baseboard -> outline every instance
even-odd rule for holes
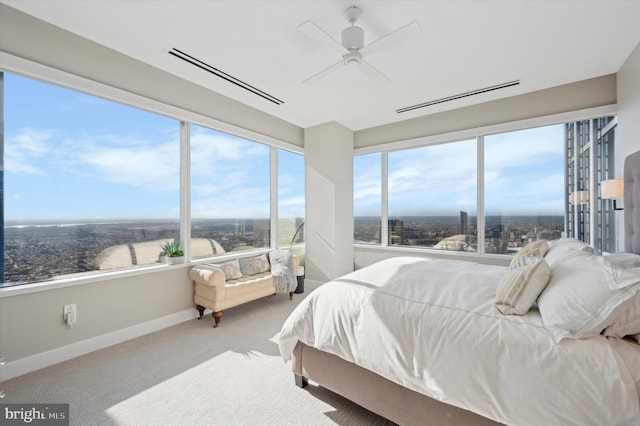
[[[189,309],[112,332],[54,349],[6,363],[0,367],[0,382],[14,378],[82,355],[166,328],[192,319],[198,316],[196,309]]]
[[[305,278],[305,284],[310,284],[308,285],[314,288],[323,284],[327,282],[326,281],[310,280],[312,279]]]

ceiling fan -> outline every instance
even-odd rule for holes
[[[344,66],[355,65],[366,75],[377,83],[387,83],[392,82],[388,77],[364,59],[364,57],[422,32],[422,28],[416,20],[383,36],[365,46],[364,41],[364,30],[355,24],[362,13],[361,9],[354,5],[346,9],[344,14],[350,25],[343,30],[340,43],[311,21],[307,21],[300,25],[298,29],[315,40],[339,52],[343,56],[340,61],[317,73],[302,82],[312,84],[320,80]]]

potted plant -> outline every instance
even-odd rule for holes
[[[164,259],[167,264],[179,264],[184,262],[184,250],[182,246],[180,241],[167,241],[165,244],[161,245],[163,251],[161,255]]]

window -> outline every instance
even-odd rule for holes
[[[381,178],[381,153],[372,153],[374,154],[359,155],[354,157],[354,241],[358,243],[371,244],[381,244],[381,212],[382,201]]]
[[[78,92],[13,74],[0,72],[0,99],[4,100],[3,110],[4,130],[0,143],[4,168],[0,166],[0,217],[3,221],[0,236],[0,246],[4,246],[4,262],[0,263],[1,286],[62,279],[72,275],[93,275],[100,271],[125,270],[159,263],[163,243],[182,240],[181,227],[190,224],[191,240],[182,242],[190,249],[192,260],[230,252],[267,249],[279,243],[271,240],[271,228],[280,224],[281,243],[288,243],[304,218],[304,156],[271,145],[283,146],[279,141],[262,143]],[[128,100],[144,107],[173,114],[177,109],[131,95]],[[189,126],[189,139],[182,142],[190,148],[190,163],[181,160],[181,126]],[[181,166],[191,178],[186,184],[192,199],[180,197]],[[275,204],[270,193],[277,183],[279,194]],[[101,88],[107,96],[119,96],[119,92]],[[282,214],[282,222],[270,214],[276,210]],[[180,217],[184,210],[190,210],[192,217]],[[278,161],[279,168],[276,176],[271,171]],[[184,117],[192,117],[191,113],[184,111]],[[78,88],[85,84],[78,79]]]
[[[485,253],[513,254],[526,243],[540,239],[551,240],[561,238],[564,230],[564,198],[565,194],[564,143],[564,125],[555,125],[484,136],[485,232]]]
[[[476,140],[463,141],[390,152],[388,156],[388,224],[389,244],[396,246],[416,246],[458,251],[476,251],[476,237],[477,171]]]
[[[270,248],[270,149],[267,145],[192,124],[190,133],[191,149],[191,254],[193,259],[203,258],[228,252],[266,248]]]
[[[281,149],[277,149],[278,161],[278,247],[287,246],[293,243],[299,243],[304,241],[302,225],[303,227],[305,212],[305,183],[304,156]]]
[[[496,254],[512,254],[525,244],[538,239],[554,240],[566,236],[580,239],[592,245],[598,253],[615,248],[615,219],[610,200],[602,200],[599,192],[599,182],[613,177],[613,159],[616,119],[611,116],[485,135],[480,134],[470,140],[442,142],[442,136],[438,136],[438,144],[420,145],[418,140],[399,143],[407,148],[397,149],[397,143],[390,145],[392,150],[354,156],[354,213],[355,242],[360,244],[373,242],[383,246],[412,247]],[[374,214],[380,210],[380,218]]]
[[[163,241],[179,238],[179,122],[166,117],[12,74],[4,72],[4,180],[3,184],[4,242],[3,285],[41,281],[64,275],[100,270],[113,270],[157,263]]]

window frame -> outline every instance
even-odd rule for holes
[[[277,211],[278,196],[277,165],[277,150],[281,149],[305,156],[304,148],[278,139],[203,115],[76,75],[0,51],[0,72],[5,72],[103,99],[164,116],[180,122],[180,239],[186,242],[185,247],[186,263],[181,265],[170,265],[158,264],[108,271],[93,271],[67,275],[53,279],[0,287],[0,297],[24,294],[39,291],[98,282],[156,272],[163,268],[179,268],[209,261],[214,258],[191,260],[190,235],[191,223],[190,210],[190,165],[189,126],[193,124],[230,134],[249,141],[266,145],[270,147],[270,169],[276,171],[276,175],[271,174],[270,189],[270,212]],[[253,255],[266,252],[276,247],[273,237],[268,248],[244,252],[240,256]],[[278,219],[277,215],[270,214],[270,233],[277,233]],[[215,256],[216,261],[239,257],[239,252]]]
[[[471,253],[461,253],[454,251],[441,250],[425,247],[399,247],[391,245],[384,238],[381,244],[369,245],[354,243],[354,249],[368,251],[379,251],[430,254],[441,256],[473,259],[483,258],[504,259],[509,257],[503,254],[485,253],[485,213],[484,196],[485,192],[484,183],[484,138],[489,135],[567,123],[567,122],[588,120],[600,117],[617,115],[617,104],[612,104],[596,107],[495,124],[456,131],[373,145],[354,149],[354,156],[381,152],[381,171],[382,176],[381,231],[384,237],[388,231],[388,194],[387,175],[388,153],[390,152],[447,143],[453,143],[476,138],[477,146],[477,224],[478,228],[477,235],[478,251]],[[592,187],[591,191],[597,190]]]

